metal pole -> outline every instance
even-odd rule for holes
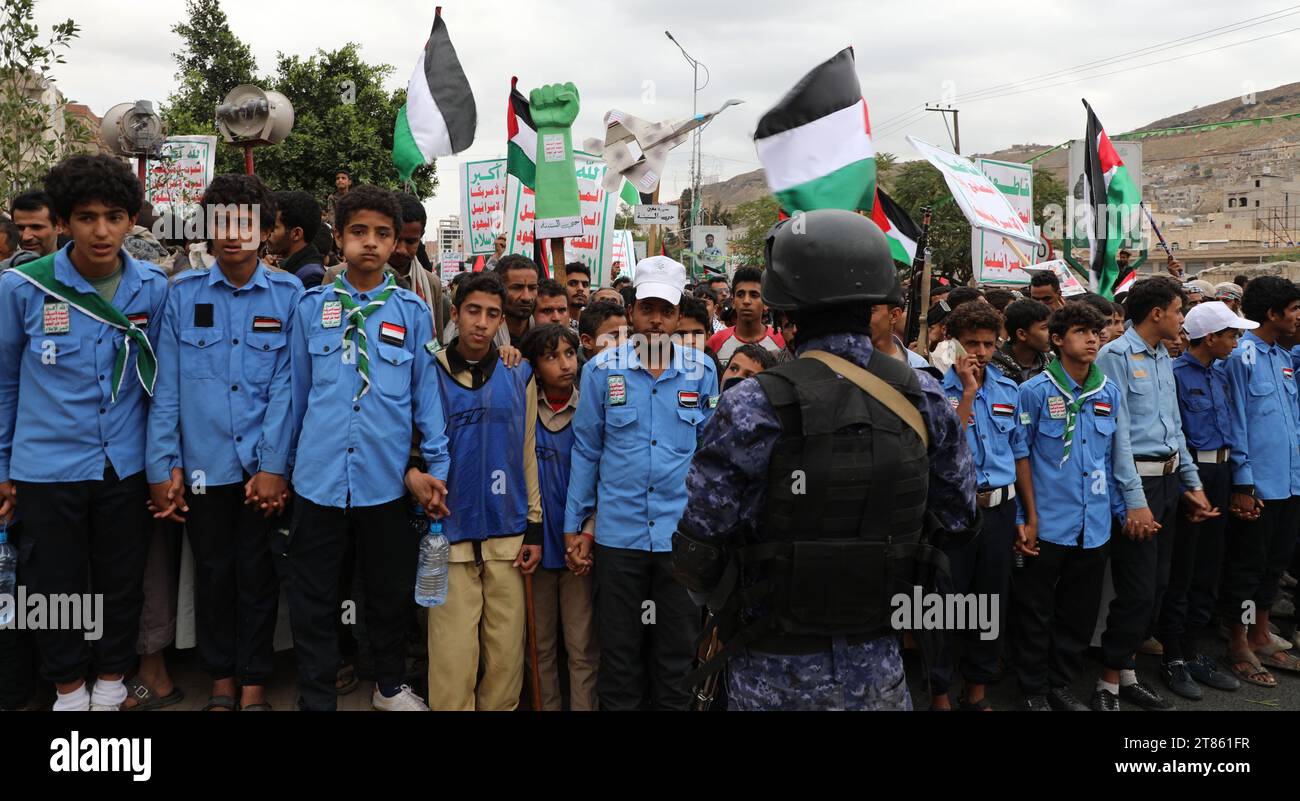
[[[952,112],[953,118],[954,140],[955,151],[956,155],[961,155],[960,138],[958,122],[958,110],[954,109]]]
[[[245,152],[245,170],[247,175],[254,175],[253,145],[249,144],[244,146]]]

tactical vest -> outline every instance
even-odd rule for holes
[[[802,653],[829,647],[829,638],[843,636],[859,641],[890,633],[891,599],[918,584],[931,585],[933,567],[943,561],[939,551],[924,540],[929,469],[927,450],[919,435],[885,405],[820,362],[804,358],[780,365],[756,377],[780,421],[781,432],[769,462],[766,499],[756,534],[735,552],[710,605],[718,613],[719,633],[729,652],[743,646],[776,653]],[[918,406],[923,395],[913,369],[875,351],[866,368]]]

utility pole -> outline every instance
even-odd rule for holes
[[[949,132],[950,138],[955,154],[961,155],[959,128],[958,125],[958,109],[949,104],[942,106],[938,104],[933,105],[927,104],[925,111],[935,111],[945,114],[952,114],[952,128]],[[945,116],[945,128],[947,128],[947,120]]]
[[[688,218],[688,230],[692,230],[697,224],[700,205],[701,155],[702,147],[701,143],[702,127],[693,130],[691,158],[691,207]],[[693,70],[693,98],[692,117],[698,116],[698,93],[701,88],[698,79],[701,62],[691,56],[669,31],[665,31],[665,35],[677,46]],[[705,65],[706,79],[705,87],[708,83],[708,69]]]

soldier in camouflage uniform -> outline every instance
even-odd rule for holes
[[[975,528],[977,517],[973,466],[965,438],[938,382],[873,350],[869,324],[872,305],[882,303],[894,285],[894,270],[885,236],[868,218],[838,210],[818,210],[779,224],[769,233],[762,296],[770,308],[790,311],[798,326],[797,359],[740,383],[723,394],[687,476],[688,502],[673,542],[675,573],[699,604],[706,601],[719,621],[730,708],[741,710],[787,709],[911,709],[898,636],[888,625],[889,599],[900,587],[863,579],[883,576],[881,565],[892,560],[896,576],[926,561],[932,548],[918,541],[927,507],[931,530],[959,536]],[[894,407],[879,401],[889,392],[866,393],[843,375],[863,368],[895,390]],[[844,360],[833,370],[819,360],[825,352]],[[913,408],[895,414],[898,402]]]

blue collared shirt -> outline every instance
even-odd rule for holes
[[[1183,433],[1171,360],[1162,342],[1151,349],[1134,328],[1129,328],[1121,337],[1104,345],[1095,362],[1120,392],[1122,402],[1116,416],[1117,426],[1114,467],[1115,479],[1120,488],[1127,510],[1148,507],[1134,458],[1164,458],[1176,452],[1179,456],[1179,474],[1183,487],[1190,490],[1201,488],[1198,468],[1188,452]]]
[[[973,458],[978,486],[983,489],[1004,487],[1014,483],[1016,476],[1013,443],[1024,437],[1024,429],[1019,423],[1019,386],[995,367],[991,370],[986,367],[984,381],[976,395],[972,412],[973,421],[964,431]],[[942,384],[950,406],[955,410],[961,401],[963,390],[962,383],[954,368],[949,368]]]
[[[587,363],[582,374],[578,407],[573,423],[575,437],[564,525],[565,532],[578,532],[586,518],[596,511],[596,542],[609,547],[658,552],[671,552],[671,538],[686,502],[685,478],[697,445],[697,435],[709,416],[709,398],[718,394],[718,380],[713,361],[699,351],[674,345],[671,363],[656,380],[642,365],[633,340],[605,351]]]
[[[1227,446],[1229,442],[1232,396],[1229,390],[1227,373],[1221,360],[1207,367],[1188,351],[1173,362],[1173,369],[1178,391],[1178,401],[1185,439],[1189,450],[1214,451]]]
[[[737,537],[750,542],[757,534],[767,498],[768,468],[774,448],[781,435],[781,424],[757,379],[746,379],[724,393],[704,434],[704,441],[692,464],[686,482],[690,500],[682,516],[682,526],[703,537],[734,543]],[[951,535],[968,532],[976,518],[976,482],[970,452],[941,385],[929,373],[917,370],[916,375],[923,396],[919,408],[929,434],[929,482],[927,507],[934,515],[941,530]],[[799,342],[798,351],[825,350],[865,368],[874,350],[869,337],[863,334],[839,333]]]
[[[69,306],[66,320],[45,316],[46,293],[13,270],[0,274],[0,481],[65,482],[103,479],[106,458],[120,478],[134,475],[144,469],[147,397],[136,373],[137,348],[132,347],[116,402],[111,399],[113,366],[126,334]],[[160,268],[135,259],[122,249],[122,277],[111,304],[127,315],[143,322],[147,337],[155,344],[168,281]],[[53,254],[55,278],[81,293],[94,294],[95,290],[73,265],[69,256],[73,243]]]
[[[316,504],[340,508],[380,505],[402,496],[413,430],[420,435],[420,450],[432,476],[445,481],[450,465],[444,415],[435,371],[432,324],[427,305],[414,293],[399,287],[382,307],[369,314],[365,326],[371,388],[361,399],[353,401],[363,385],[353,347],[344,348],[343,334],[348,323],[331,283],[305,291],[296,308],[291,336],[292,390],[296,457],[292,457],[294,491]],[[381,292],[383,285],[361,294],[343,276],[343,284],[354,299],[363,306]],[[450,493],[484,491],[474,487],[448,488]]]
[[[1300,426],[1300,408],[1291,353],[1276,344],[1266,344],[1251,331],[1247,331],[1225,363],[1234,405],[1230,419],[1233,477],[1233,485],[1254,486],[1258,497],[1265,500],[1278,500],[1300,494],[1300,442],[1296,439]]]
[[[243,475],[263,471],[286,477],[292,435],[290,358],[288,345],[294,309],[304,290],[299,280],[290,273],[273,272],[259,262],[247,284],[235,288],[218,265],[206,270],[190,270],[177,275],[169,291],[159,328],[157,385],[149,414],[147,479],[152,483],[167,481],[173,468],[184,467],[187,483],[196,480],[192,471],[199,470],[205,483],[216,486],[243,482]]]
[[[1062,546],[1098,547],[1109,541],[1112,515],[1118,511],[1113,464],[1122,395],[1109,378],[1097,392],[1085,400],[1077,416],[1068,462],[1062,463],[1066,425],[1066,404],[1079,397],[1080,385],[1067,375],[1071,397],[1066,398],[1045,371],[1021,384],[1019,396],[1019,419],[1027,432],[1015,457],[1029,459],[1038,518],[1038,539]]]

